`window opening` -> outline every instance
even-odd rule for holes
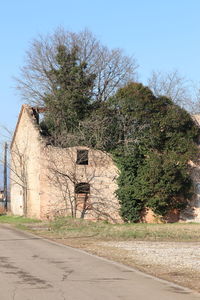
[[[75,184],[75,193],[78,194],[89,194],[90,192],[90,184],[82,182],[82,183]]]
[[[77,150],[77,159],[76,163],[80,165],[88,165],[88,150]]]

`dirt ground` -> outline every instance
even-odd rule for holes
[[[139,270],[160,278],[176,283],[182,286],[187,287],[200,292],[200,242],[195,243],[193,242],[163,242],[141,241],[122,241],[118,242],[97,240],[93,238],[73,238],[61,239],[47,237],[55,241],[72,247],[79,248],[96,255],[131,266]]]

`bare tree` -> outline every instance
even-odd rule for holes
[[[110,49],[102,45],[90,31],[86,30],[77,33],[66,31],[62,28],[58,28],[53,34],[45,36],[40,36],[31,43],[31,47],[26,53],[25,65],[21,69],[21,73],[17,79],[17,87],[20,91],[23,98],[31,104],[44,105],[44,96],[49,93],[52,94],[54,90],[54,80],[52,79],[50,70],[58,68],[56,57],[58,46],[63,45],[70,51],[74,46],[78,48],[78,58],[80,62],[86,62],[88,72],[96,75],[93,91],[93,96],[95,100],[104,101],[116,91],[120,87],[124,85],[128,82],[134,80],[136,73],[137,65],[136,60],[132,57],[124,55],[123,51],[120,49]]]
[[[27,150],[27,145],[25,141],[22,149],[14,140],[12,144],[12,137],[13,133],[5,127],[4,126],[0,129],[2,129],[2,137],[7,141],[8,145],[8,151],[9,149],[7,164],[8,174],[9,184],[11,180],[13,186],[17,186],[20,191],[21,205],[23,209],[23,213],[26,217],[27,211],[27,204],[28,182],[27,165],[28,161]],[[0,159],[0,165],[3,165],[4,163],[3,159]],[[3,140],[2,142],[1,141],[2,145],[4,144]]]
[[[196,83],[194,83],[193,86],[193,100],[190,110],[192,114],[199,114],[200,112],[200,82]]]
[[[10,152],[12,163],[8,162],[8,167],[10,171],[10,177],[13,185],[16,185],[21,188],[21,192],[20,190],[21,195],[23,211],[23,215],[26,216],[27,214],[27,204],[28,184],[28,178],[27,169],[28,157],[25,148],[22,152],[19,146],[15,143],[12,145],[11,154]]]
[[[54,186],[56,191],[58,190],[60,195],[59,199],[59,203],[55,207],[56,211],[52,214],[56,215],[56,212],[60,214],[69,214],[69,211],[72,217],[76,218],[79,211],[79,215],[83,219],[88,207],[88,191],[82,192],[82,202],[80,205],[80,196],[79,199],[76,186],[80,183],[80,176],[78,173],[76,161],[74,157],[74,151],[70,149],[63,149],[59,151],[59,157],[57,152],[53,147],[50,152],[49,161],[48,166],[49,164],[49,168],[48,178]],[[81,176],[84,176],[84,183],[89,185],[89,179],[86,173],[86,168],[83,168]],[[67,168],[63,167],[67,164]]]
[[[183,107],[190,110],[192,102],[192,98],[191,91],[192,86],[191,81],[187,80],[185,77],[181,76],[177,70],[172,71],[164,73],[159,71],[155,71],[153,72],[148,80],[148,85],[155,95],[156,96],[165,96],[171,98],[174,103]]]
[[[107,193],[114,188],[109,186],[112,184],[116,189],[115,179],[113,174],[118,172],[111,173],[108,169],[111,162],[111,159],[108,154],[83,147],[78,147],[79,151],[79,154],[77,158],[77,147],[62,149],[51,146],[45,150],[49,153],[45,156],[49,158],[48,165],[48,179],[54,187],[54,194],[52,195],[53,199],[58,199],[56,204],[53,200],[53,205],[49,204],[51,206],[49,210],[54,216],[58,214],[69,215],[75,218],[85,218],[86,215],[95,219],[107,219],[114,222],[116,213],[119,208],[118,202],[115,198],[112,191],[109,199]],[[89,158],[90,162],[88,165],[88,151],[89,153]],[[107,192],[106,188],[109,182],[110,185],[107,187],[108,191]],[[52,211],[52,207],[54,207],[54,211]]]

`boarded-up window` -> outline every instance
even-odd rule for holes
[[[90,192],[90,184],[82,182],[82,183],[75,184],[75,193],[78,194],[89,194]]]
[[[88,165],[88,150],[77,150],[77,159],[76,163],[80,165]]]

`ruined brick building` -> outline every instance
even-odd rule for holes
[[[47,219],[57,215],[67,215],[81,217],[93,220],[107,220],[113,222],[122,222],[119,213],[119,204],[115,194],[117,188],[116,179],[118,175],[118,170],[109,154],[99,151],[83,147],[59,148],[48,145],[47,141],[41,133],[39,123],[39,115],[42,110],[41,108],[34,108],[23,104],[19,117],[11,145],[11,210],[14,215],[25,215],[29,217],[41,219]],[[193,171],[192,175],[196,192],[189,208],[179,216],[180,220],[200,222],[200,166],[191,162]],[[155,221],[152,211],[147,211],[143,219],[144,222],[150,222]],[[200,126],[200,114],[193,117]],[[177,221],[177,215],[171,220]]]
[[[88,219],[98,220],[102,219],[114,222],[120,221],[118,201],[114,193],[117,187],[116,183],[117,169],[109,155],[100,151],[89,149],[85,147],[57,148],[47,144],[46,139],[41,135],[39,123],[39,114],[41,109],[31,107],[23,104],[18,120],[11,146],[11,210],[14,215],[25,215],[29,217],[43,219],[50,218],[57,215],[74,215]]]

